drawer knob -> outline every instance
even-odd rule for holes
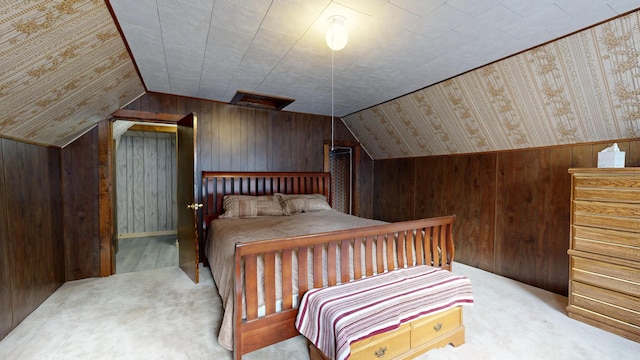
[[[443,324],[440,322],[439,322],[435,325],[434,325],[433,329],[437,332],[441,330],[442,330]]]
[[[374,353],[376,357],[381,358],[385,356],[387,349],[386,345],[384,348],[381,347],[376,351]]]

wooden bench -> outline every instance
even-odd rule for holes
[[[465,328],[462,320],[462,306],[457,306],[451,309],[401,325],[398,329],[370,337],[352,344],[349,360],[392,359],[412,359],[432,349],[446,346],[450,344],[456,347],[465,343]],[[331,360],[316,347],[313,343],[309,342],[309,352],[311,360]]]
[[[396,270],[367,278],[327,288],[309,290],[303,297],[296,322],[296,327],[309,341],[310,358],[326,360],[335,357],[342,359],[411,359],[431,349],[448,345],[459,346],[465,342],[465,329],[463,324],[462,305],[473,303],[471,284],[468,278],[428,266],[423,266]]]

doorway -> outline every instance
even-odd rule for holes
[[[347,214],[361,216],[360,211],[359,195],[360,189],[357,181],[361,154],[361,148],[358,143],[348,142],[336,142],[333,146],[327,143],[324,146],[324,172],[330,172],[332,181],[331,188],[332,207],[337,210]]]
[[[176,125],[142,124],[129,121],[117,120],[113,124],[115,177],[116,211],[116,238],[115,270],[116,274],[178,265],[176,197],[177,160],[176,149]]]

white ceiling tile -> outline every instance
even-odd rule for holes
[[[158,11],[162,33],[162,38],[165,44],[183,46],[191,46],[195,48],[202,48],[205,46],[207,37],[209,30],[209,22],[211,18],[211,9],[208,10],[178,2],[166,0],[159,0],[167,3],[159,7]]]
[[[467,0],[448,0],[447,3],[448,5],[457,9],[469,15],[474,16],[484,12],[499,5],[500,1],[498,0],[475,0],[471,1]]]
[[[113,9],[118,15],[118,19],[121,26],[126,25],[134,25],[138,27],[159,30],[158,8],[155,0],[142,0],[138,1],[120,0],[111,0],[110,3]]]
[[[550,8],[555,7],[554,2],[556,0],[538,0],[534,1],[512,0],[501,0],[500,3],[514,12],[524,17],[529,16],[535,16],[543,14],[546,10]]]
[[[167,71],[160,70],[156,71],[147,71],[141,70],[141,73],[144,79],[144,83],[146,87],[149,91],[161,92],[166,93],[171,93],[171,89],[169,81],[169,75]]]
[[[522,19],[522,17],[509,9],[501,5],[498,5],[474,16],[467,21],[454,28],[455,30],[464,34],[478,34],[478,29],[483,29],[483,32],[488,31],[498,30]]]
[[[616,16],[617,14],[612,8],[607,5],[607,1],[590,1],[568,0],[559,0],[554,3],[564,11],[568,13],[573,18],[576,28],[580,29],[589,26],[603,18],[610,18]]]
[[[268,51],[283,56],[288,53],[297,41],[299,39],[284,33],[276,32],[266,28],[261,28],[256,34],[250,46],[250,47]]]
[[[295,6],[299,3],[293,4],[291,2],[279,1],[275,1],[272,5],[267,13],[261,26],[266,29],[296,37],[301,37],[315,21],[317,17],[317,13],[312,12],[301,6]]]
[[[609,1],[607,2],[612,9],[618,14],[622,14],[632,10],[640,9],[640,3],[636,0],[617,0],[613,1]]]
[[[481,36],[478,33],[474,34],[464,34],[454,30],[450,30],[435,38],[431,39],[422,43],[420,47],[417,48],[416,53],[412,53],[413,57],[418,51],[427,55],[432,54],[441,54],[450,52],[455,49],[462,47],[470,43],[474,42],[476,38]]]
[[[491,31],[486,33],[486,35],[481,37],[476,37],[474,41],[456,49],[456,53],[460,54],[464,57],[468,58],[476,62],[476,67],[481,66],[507,56],[513,53],[526,49],[526,47],[521,49],[513,50],[513,47],[518,45],[514,38],[500,31]]]
[[[418,22],[407,28],[411,31],[422,36],[426,39],[433,39],[466,22],[471,18],[471,16],[446,4],[441,6]]]
[[[408,57],[409,54],[415,54],[420,48],[415,46],[415,44],[420,44],[424,42],[421,36],[408,31],[404,31],[389,39],[391,40],[376,48],[366,55],[357,60],[358,65],[369,68],[375,68],[386,69],[385,64],[388,64],[401,57]]]
[[[301,12],[313,14],[317,14],[321,12],[328,7],[332,5],[336,1],[326,0],[278,0],[277,2],[285,5],[288,7],[294,8]],[[272,1],[272,8],[273,6],[276,1]]]
[[[247,36],[252,36],[258,29],[263,20],[266,13],[262,11],[252,8],[247,8],[230,1],[215,1],[213,11],[211,17],[211,28],[226,28]]]
[[[419,16],[413,13],[391,4],[386,4],[380,8],[381,9],[362,22],[362,27],[370,29],[371,32],[377,36],[393,36],[403,31],[406,27],[416,23],[420,20]]]
[[[389,2],[401,8],[423,17],[429,14],[448,1],[446,0],[434,0],[426,1],[404,0],[390,0]]]
[[[344,6],[355,10],[364,14],[370,15],[374,15],[381,8],[387,4],[388,0],[336,0],[334,1]]]
[[[262,13],[266,13],[270,6],[271,6],[272,0],[233,0],[233,5],[237,5],[249,9],[255,10]],[[216,1],[217,4],[221,1]],[[212,1],[210,0],[204,0],[207,1]],[[230,0],[226,2],[231,2]]]
[[[131,49],[135,54],[133,55],[146,56],[152,56],[164,59],[164,45],[159,37],[157,36],[158,30],[141,27],[134,25],[128,24],[122,27],[124,34],[135,34],[135,36],[130,37],[128,43]],[[143,63],[138,65],[144,65]]]

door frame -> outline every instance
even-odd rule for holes
[[[351,185],[352,203],[352,214],[358,216],[364,216],[361,214],[360,185],[358,179],[360,175],[360,166],[362,155],[362,149],[360,143],[351,141],[335,141],[334,146],[351,148],[353,154],[352,165],[353,176]],[[323,148],[323,171],[328,172],[330,171],[329,160],[329,154],[331,149],[331,145],[329,142],[325,141]]]
[[[176,114],[156,113],[141,111],[120,109],[110,115],[107,121],[100,122],[98,126],[98,148],[99,196],[100,228],[100,277],[106,277],[115,274],[115,253],[117,241],[117,230],[115,226],[117,222],[115,209],[116,205],[115,176],[115,156],[114,139],[112,139],[112,130],[113,122],[117,120],[125,120],[152,124],[176,125],[185,115]]]

